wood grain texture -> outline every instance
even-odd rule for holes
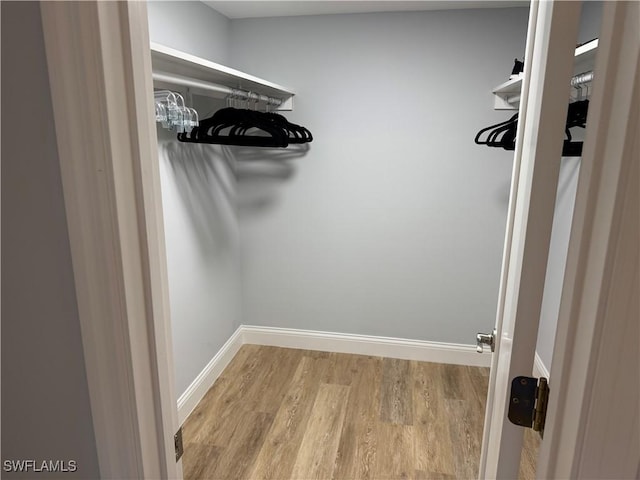
[[[483,372],[488,372],[489,368],[480,368],[465,366],[465,372],[470,383],[469,383],[476,398],[483,411],[486,409],[486,401],[488,390],[489,377]]]
[[[409,373],[410,365],[409,361],[387,358],[383,358],[383,376],[381,390],[380,421],[397,424],[412,425],[413,421],[412,404],[412,398]]]
[[[355,364],[357,357],[356,355],[337,353],[333,352],[329,354],[328,361],[328,367],[326,372],[322,379],[322,383],[346,385],[351,385],[356,373]]]
[[[466,382],[466,370],[468,367],[460,365],[442,365],[441,373],[442,387],[443,385],[444,398],[448,399],[463,400],[469,397]]]
[[[378,452],[376,460],[376,469],[374,478],[379,479],[411,479],[414,475],[413,440],[413,426],[384,423],[378,423],[377,438],[378,445],[385,445]]]
[[[327,479],[332,477],[340,438],[342,431],[350,387],[341,385],[322,384],[318,391],[305,434],[302,440],[291,475],[292,478],[307,479]]]
[[[411,361],[413,380],[414,432],[414,456],[417,470],[431,474],[454,474],[453,446],[449,429],[449,418],[444,403],[444,391],[441,381],[443,366],[439,364]]]
[[[287,349],[283,349],[275,347],[264,347],[260,350],[261,374],[255,380],[249,389],[247,389],[245,402],[256,402],[251,408],[260,411],[275,414],[281,404],[287,389],[299,363],[303,356],[303,350]]]
[[[185,448],[183,456],[183,475],[185,479],[202,480],[213,478],[216,465],[224,450],[221,448],[206,444],[194,443],[192,442]]]
[[[539,446],[540,446],[541,439],[539,433],[527,428],[524,432],[524,443],[521,458],[518,479],[521,480],[534,480],[536,477],[536,469]]]
[[[258,346],[248,345],[242,347],[234,359],[215,383],[185,422],[183,429],[183,437],[185,441],[185,448],[191,443],[205,443],[222,447],[227,445],[239,419],[238,411],[228,407],[232,405],[244,408],[244,403],[237,400],[247,398],[246,393],[252,386],[261,373],[261,350]]]
[[[336,467],[333,475],[333,479],[346,479],[367,480],[374,479],[378,440],[377,435],[378,416],[380,401],[380,390],[382,375],[382,359],[378,357],[370,357],[353,355],[354,361],[352,366],[355,370],[345,417],[345,422],[336,460]]]
[[[426,479],[476,478],[478,467],[489,369],[355,355],[244,345],[184,424],[183,435],[185,450],[183,461],[184,479],[249,479],[296,480],[316,478],[337,480]],[[535,478],[536,435],[526,436],[520,479]]]
[[[476,478],[478,474],[479,457],[481,448],[484,412],[471,402],[463,400],[445,400],[445,407],[449,424],[452,445],[454,450],[454,456],[453,454],[455,473],[457,478]]]
[[[234,480],[247,478],[254,461],[262,446],[267,432],[274,418],[269,414],[260,412],[243,412],[222,455],[218,457],[212,478]]]
[[[256,479],[276,479],[290,478],[297,454],[304,435],[319,386],[317,380],[326,371],[327,359],[315,359],[308,357],[302,357],[292,378],[287,392],[278,410],[272,426],[268,433],[263,446],[255,463],[250,477]]]
[[[434,472],[427,472],[419,470],[415,470],[415,480],[454,480],[457,478],[453,475],[446,474]]]

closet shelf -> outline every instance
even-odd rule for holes
[[[275,110],[292,110],[294,92],[290,89],[260,78],[163,45],[151,42],[151,49],[152,67],[155,87],[171,89],[176,86],[187,87],[193,93],[221,98],[225,97],[239,90],[245,94],[250,92],[254,101],[259,94],[261,101],[267,101],[267,98],[279,100],[280,104]]]
[[[517,110],[519,107],[520,95],[522,84],[523,74],[521,73],[518,77],[510,80],[494,88],[492,92],[494,95],[494,109],[499,110]],[[574,76],[593,70],[594,66],[598,43],[598,38],[576,48],[574,56]]]

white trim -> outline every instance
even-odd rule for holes
[[[537,476],[541,478],[635,478],[640,467],[638,364],[640,355],[638,348],[638,213],[639,143],[640,115],[637,107],[640,97],[640,37],[638,33],[640,6],[637,2],[604,2],[602,22],[591,102],[578,184],[553,356],[554,383],[551,387],[544,438],[540,447]]]
[[[464,365],[488,367],[491,361],[491,355],[476,353],[476,345],[455,344],[376,336],[337,333],[307,330],[242,325],[239,330],[242,332],[243,344],[252,344],[311,350],[385,357],[400,359]]]
[[[199,403],[240,349],[243,343],[242,327],[239,327],[232,335],[184,392],[178,400],[178,421],[181,426],[186,419]]]
[[[536,352],[534,361],[533,372],[532,371],[533,377],[537,378],[544,377],[548,379],[550,378],[550,373],[548,369],[539,355],[538,352]]]
[[[146,2],[41,2],[41,12],[64,197],[96,447],[101,478],[173,478],[182,477],[175,461],[173,437],[178,423],[174,389],[162,212],[152,97],[151,64],[149,55]]]

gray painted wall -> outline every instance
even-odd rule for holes
[[[156,1],[148,1],[149,33],[152,41],[222,64],[228,64],[229,19],[199,1]]]
[[[54,474],[27,472],[20,474],[3,473],[3,478],[98,478],[98,465],[83,354],[61,181],[39,6],[37,2],[2,2],[2,181],[2,408],[2,461],[20,459],[77,461],[78,471]]]
[[[235,181],[231,158],[218,146],[191,145],[178,142],[175,133],[158,126],[159,154],[168,268],[176,385],[177,395],[182,394],[231,336],[240,323],[239,250],[240,243],[235,205]],[[175,2],[153,1],[148,3],[150,40],[223,64],[228,64],[229,19],[200,2]],[[225,105],[210,99],[194,96],[194,106],[203,117]]]
[[[505,118],[505,112],[492,112],[490,89],[505,79],[514,57],[523,55],[528,9],[302,17],[230,21],[198,2],[152,2],[149,6],[151,39],[296,88],[298,95],[290,119],[310,126],[317,137],[308,154],[283,161],[281,152],[210,147],[197,151],[159,130],[176,361],[177,391],[182,393],[240,323],[257,324],[471,343],[474,333],[493,325],[512,154],[475,146],[470,142],[478,128]],[[564,160],[554,233],[538,348],[546,366],[550,361],[578,167]],[[586,3],[579,42],[598,36],[600,3]],[[238,292],[237,263],[242,256],[242,300]],[[241,251],[233,243],[241,239]]]
[[[562,158],[556,201],[556,208],[553,221],[552,232],[543,298],[536,350],[544,366],[550,371],[564,277],[571,226],[580,167],[580,158]]]
[[[509,117],[509,113],[493,111],[491,89],[509,77],[514,58],[523,56],[528,14],[528,8],[342,15],[235,20],[231,24],[231,66],[296,89],[295,110],[287,118],[310,128],[315,139],[306,155],[290,160],[278,160],[276,154],[264,155],[265,161],[248,165],[238,183],[241,234],[244,323],[470,344],[478,331],[489,331],[494,324],[513,153],[474,145],[473,138],[479,129]]]
[[[239,230],[235,208],[235,181],[232,163],[227,152],[218,146],[186,144],[178,142],[175,134],[159,127],[158,131],[161,180],[167,254],[176,382],[176,392],[181,395],[231,336],[240,323],[239,246]],[[195,107],[201,112],[213,111],[220,107],[196,98]]]
[[[593,39],[599,37],[600,27],[602,16],[603,1],[584,1],[583,3],[580,22],[578,38],[578,43],[584,43]]]

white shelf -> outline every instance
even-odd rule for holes
[[[492,92],[494,95],[494,109],[499,110],[516,110],[519,108],[520,94],[522,83],[523,74],[521,73],[519,77],[508,81],[494,88]],[[574,61],[574,70],[573,74],[576,75],[593,70],[595,63],[595,59],[598,43],[598,38],[579,47],[575,50]]]
[[[595,60],[598,44],[598,39],[595,39],[577,48],[575,52],[574,61],[574,75],[593,70],[595,65]]]
[[[521,72],[517,78],[511,79],[495,88],[492,92],[494,95],[494,109],[501,110],[507,110],[518,109],[517,104],[519,101],[522,84],[523,75]]]
[[[283,102],[278,109],[283,110],[292,110],[294,92],[290,89],[269,81],[254,76],[169,47],[152,42],[150,45],[151,49],[152,65],[154,76],[161,76],[163,80],[155,81],[155,84],[164,87],[172,84],[171,78],[176,79],[173,83],[188,86],[192,92],[205,95],[223,97],[228,94],[222,87],[241,90],[281,100]]]

